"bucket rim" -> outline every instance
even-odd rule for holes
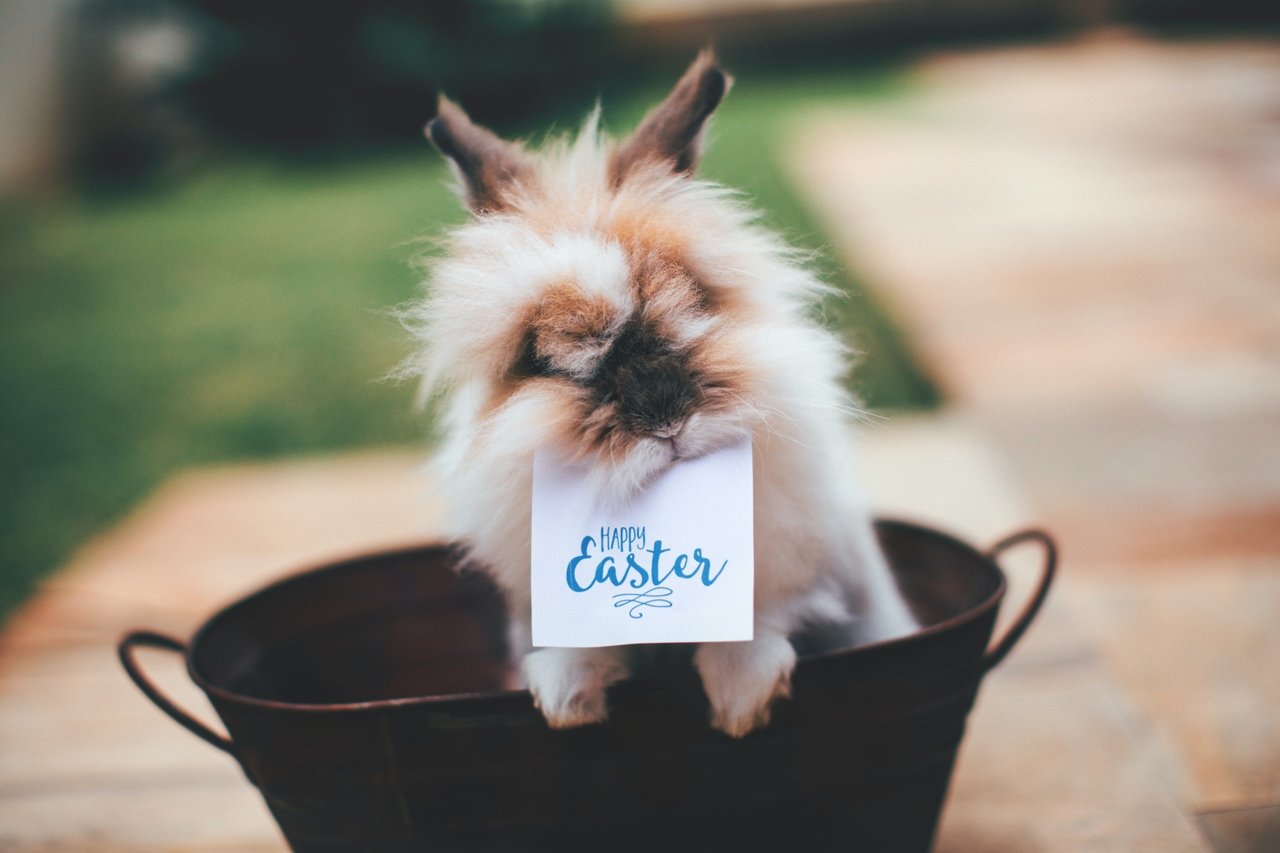
[[[462,554],[462,548],[449,540],[393,547],[326,561],[289,573],[225,605],[206,618],[191,636],[183,653],[188,677],[206,694],[231,704],[265,710],[312,714],[346,714],[428,706],[446,706],[469,702],[532,702],[531,694],[524,688],[448,693],[342,703],[301,703],[250,696],[216,684],[199,671],[196,665],[196,651],[211,628],[227,614],[253,600],[321,573],[349,569],[352,565],[376,559],[393,559],[425,552]],[[993,573],[996,583],[991,593],[979,603],[956,615],[904,635],[845,648],[803,655],[797,659],[797,669],[807,664],[828,661],[853,653],[917,643],[983,618],[1000,603],[1007,592],[1007,578],[993,557],[957,536],[922,523],[893,517],[875,517],[875,529],[896,529],[938,540],[967,553]],[[617,686],[626,690],[626,683]]]
[[[990,609],[998,607],[1008,590],[1007,578],[995,559],[957,536],[922,523],[890,517],[875,517],[874,522],[877,531],[882,527],[906,530],[945,542],[950,546],[958,546],[993,572],[996,583],[991,593],[978,604],[956,615],[916,630],[906,635],[873,641],[848,648],[836,649],[800,656],[797,662],[797,667],[806,662],[827,660],[843,656],[855,651],[860,652],[920,641],[954,629],[983,617]]]

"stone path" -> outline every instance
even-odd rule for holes
[[[1280,851],[1280,42],[1159,43],[1113,32],[1070,44],[940,57],[920,68],[918,95],[879,111],[815,115],[801,123],[790,150],[791,170],[850,258],[905,326],[953,405],[1007,456],[1020,485],[1064,544],[1077,619],[1091,648],[1121,688],[1135,738],[1163,755],[1165,787],[1199,826],[1199,850]],[[1137,843],[1116,799],[1114,817],[1088,849],[1170,849]],[[1058,792],[1068,812],[1078,783],[1048,762],[1028,785]],[[1075,703],[1088,693],[1062,681],[1062,702]],[[1100,784],[1122,769],[1103,759],[1096,769]],[[1096,745],[1085,729],[1077,732],[1082,750]]]

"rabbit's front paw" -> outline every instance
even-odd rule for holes
[[[741,737],[769,722],[772,702],[790,695],[790,679],[795,663],[795,652],[785,636],[778,634],[758,634],[757,638],[749,642],[702,644],[696,653],[695,662],[711,707],[711,723],[717,729],[732,737]]]
[[[523,664],[525,678],[535,704],[543,714],[549,726],[557,730],[603,722],[607,716],[606,693],[609,686],[628,675],[624,662],[615,649],[572,649],[546,648],[527,654]]]

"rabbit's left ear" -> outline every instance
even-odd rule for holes
[[[700,153],[702,132],[706,122],[730,87],[733,79],[718,65],[712,50],[706,48],[698,56],[663,102],[649,112],[632,135],[615,151],[610,167],[610,175],[616,186],[641,164],[662,164],[677,173],[691,173],[696,167]]]
[[[507,209],[514,190],[531,180],[533,172],[532,157],[517,143],[503,140],[491,131],[474,123],[460,107],[442,95],[439,100],[437,115],[425,127],[425,135],[449,160],[461,181],[468,207],[477,215]]]

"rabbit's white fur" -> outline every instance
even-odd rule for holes
[[[787,694],[796,656],[787,638],[806,625],[849,622],[863,641],[905,633],[914,626],[876,544],[868,511],[849,480],[848,399],[841,389],[845,352],[836,338],[809,318],[810,305],[826,291],[799,255],[763,227],[731,191],[694,178],[657,156],[628,163],[625,176],[617,173],[625,149],[599,134],[594,114],[574,140],[551,143],[537,158],[511,146],[503,154],[522,158],[501,172],[507,182],[498,189],[433,129],[432,137],[454,161],[476,216],[449,235],[445,254],[430,266],[427,298],[409,312],[421,348],[413,366],[427,395],[442,395],[444,438],[434,463],[451,508],[452,532],[506,592],[516,641],[529,650],[531,480],[534,449],[552,444],[593,463],[596,488],[618,500],[636,492],[676,458],[699,455],[749,433],[754,448],[755,640],[700,645],[693,656],[719,729],[736,737],[768,722],[771,701]],[[664,433],[642,434],[618,428],[616,412],[582,389],[625,325],[640,316],[707,386],[692,393],[699,401]],[[628,674],[627,648],[530,650],[522,672],[549,724],[564,727],[596,722],[606,717],[605,689]],[[536,355],[539,369],[517,370],[523,347]],[[455,131],[489,133],[468,124]]]

